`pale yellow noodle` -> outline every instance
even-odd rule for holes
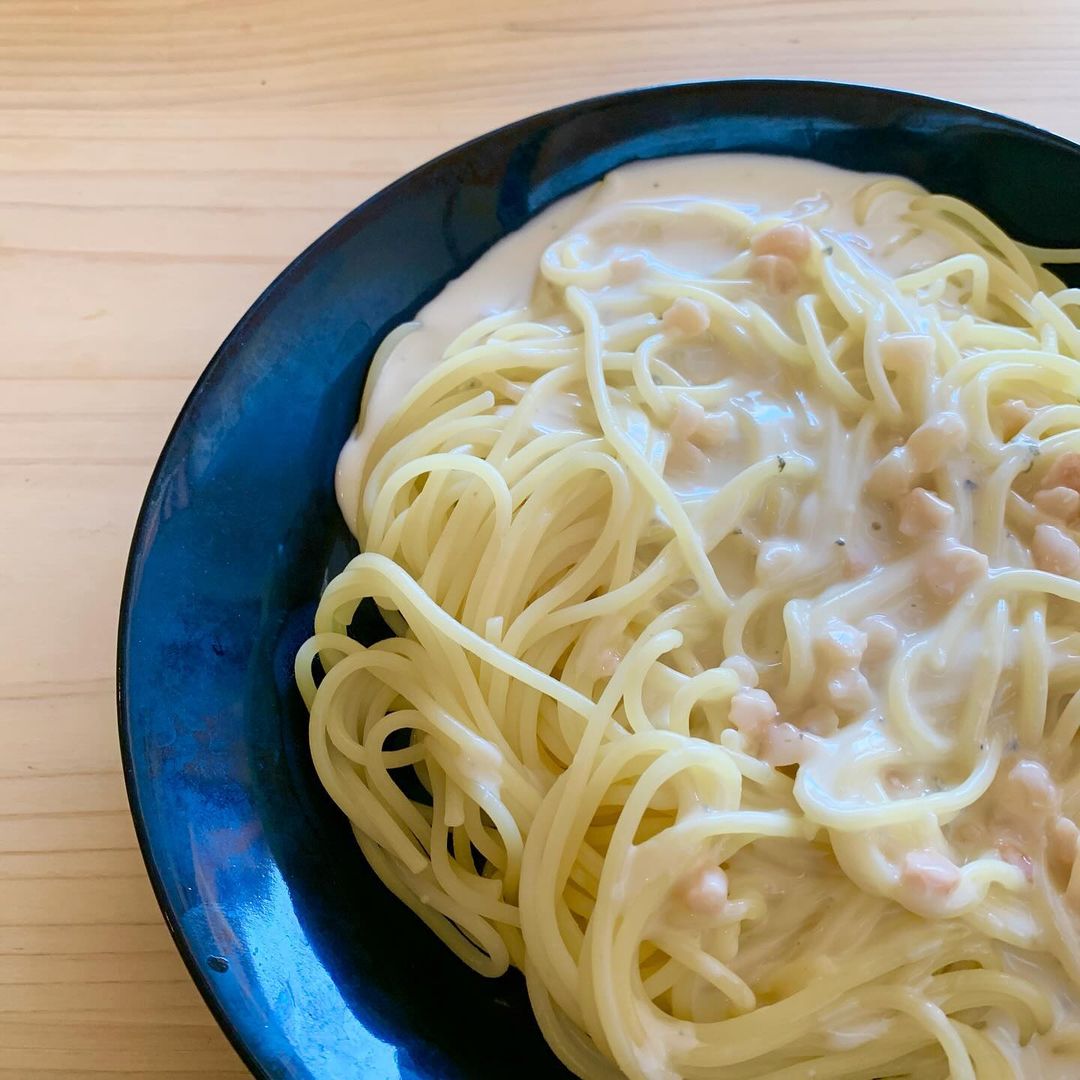
[[[890,178],[869,183],[847,208],[859,229],[892,207],[890,238],[870,252],[831,221],[829,198],[768,212],[703,198],[615,203],[551,242],[539,262],[532,302],[467,326],[373,429],[370,382],[358,425],[370,439],[355,495],[361,553],[327,587],[296,665],[315,767],[375,872],[466,964],[490,977],[521,968],[542,1034],[569,1070],[590,1080],[1000,1079],[1019,1076],[1029,1038],[1057,1052],[1080,1077],[1080,1021],[1054,986],[1080,997],[1079,872],[1058,861],[1049,831],[1027,833],[1001,810],[1012,763],[1027,755],[1055,777],[1056,815],[1080,812],[1080,583],[1036,553],[1035,530],[1051,522],[1067,543],[1078,538],[1072,521],[1048,518],[1039,493],[1054,462],[1080,450],[1080,298],[1041,265],[1080,258],[1017,244],[972,205]],[[987,556],[989,564],[945,600],[930,574],[942,542],[901,527],[905,492],[917,485],[946,503],[953,540]],[[759,243],[797,221],[807,243],[795,294],[768,295],[757,282]],[[900,634],[876,660],[865,642],[852,670],[828,666],[829,633],[870,633],[880,615]],[[917,468],[907,439],[942,416],[961,418],[964,444]],[[717,249],[709,265],[683,267],[648,245],[668,234],[705,236]],[[373,597],[399,636],[365,648],[347,635],[358,605]],[[956,872],[941,897],[920,894],[919,858]],[[754,729],[739,712],[755,696],[777,704],[779,716]],[[369,379],[381,378],[414,323],[383,341]],[[909,472],[897,488],[875,487],[890,452]],[[648,257],[626,265],[613,239],[629,235]],[[805,743],[789,761],[770,739]],[[937,254],[927,262],[904,254],[922,243]],[[677,322],[700,314],[707,326],[683,332]]]

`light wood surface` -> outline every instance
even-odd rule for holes
[[[190,984],[161,920],[136,849],[119,769],[113,698],[115,620],[128,541],[145,483],[174,415],[211,353],[256,295],[287,261],[349,208],[398,174],[461,140],[531,111],[601,91],[663,81],[751,75],[811,76],[894,85],[961,99],[1013,114],[1080,140],[1080,5],[1074,0],[888,0],[669,0],[572,0],[480,2],[476,0],[176,0],[1,0],[0,22],[0,1077],[29,1080],[137,1077],[212,1080],[246,1074]]]

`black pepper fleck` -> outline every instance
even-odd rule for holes
[[[873,531],[880,531],[882,527],[880,522],[875,521],[871,523],[871,527]]]
[[[777,456],[778,471],[782,473],[786,467],[786,462],[782,454]]]
[[[229,961],[223,956],[213,955],[207,958],[207,965],[214,971],[218,973],[226,973],[229,969]]]
[[[970,491],[974,491],[978,489],[978,484],[973,480],[967,477],[964,481],[964,486],[966,490]]]
[[[846,541],[841,538],[837,538],[834,542],[836,546],[843,547],[846,545]]]

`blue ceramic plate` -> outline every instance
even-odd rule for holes
[[[1080,245],[1080,148],[1024,124],[962,106],[896,92],[835,84],[753,81],[662,87],[600,98],[547,112],[482,137],[409,174],[344,218],[287,268],[247,313],[208,366],[181,414],[158,463],[138,521],[125,586],[119,636],[119,716],[127,784],[140,842],[161,907],[196,983],[247,1064],[259,1078],[468,1078],[567,1075],[537,1034],[520,977],[486,981],[462,966],[369,872],[341,815],[319,786],[307,752],[305,711],[291,680],[293,655],[308,633],[320,588],[355,551],[334,503],[332,480],[336,456],[353,423],[368,362],[382,335],[412,314],[491,245],[548,204],[631,160],[710,151],[753,151],[809,157],[851,169],[895,172],[977,204],[1014,236],[1041,246]],[[381,637],[374,622],[359,631]]]

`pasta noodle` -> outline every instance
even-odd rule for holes
[[[340,500],[363,551],[326,588],[296,666],[316,769],[378,877],[466,963],[489,977],[519,968],[545,1039],[578,1077],[684,1080],[1072,1077],[1080,1075],[1080,458],[1080,296],[1045,269],[1079,257],[1021,246],[971,205],[894,178],[873,178],[783,159],[728,156],[631,166],[530,224],[382,345],[339,476]],[[374,600],[395,634],[367,648],[347,632],[359,605]]]

